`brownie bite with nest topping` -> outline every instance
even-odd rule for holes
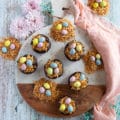
[[[75,32],[74,28],[72,24],[69,20],[65,19],[60,19],[54,22],[52,27],[51,30],[50,35],[51,33],[51,37],[57,41],[63,42],[69,40],[69,39],[74,37],[75,36]]]
[[[67,97],[62,98],[60,101],[59,111],[64,114],[71,114],[75,112],[76,108],[75,102],[72,98],[65,96]]]
[[[51,44],[48,37],[42,34],[40,34],[34,37],[33,38],[31,43],[32,47],[33,50],[39,53],[44,53],[48,51],[51,47]]]
[[[44,66],[44,70],[47,77],[53,79],[60,77],[63,73],[63,65],[61,61],[57,59],[53,59],[55,60],[48,60],[48,61]]]
[[[69,42],[66,46],[64,52],[65,55],[69,60],[74,61],[80,60],[81,56],[83,56],[84,51],[84,47],[82,43],[74,40],[74,41]]]
[[[35,72],[35,71],[37,68],[37,58],[36,60],[35,56],[31,55],[28,54],[28,55],[21,56],[18,60],[17,62],[18,68],[21,72],[25,74],[29,74]]]
[[[76,72],[70,76],[68,82],[71,88],[71,89],[75,90],[79,90],[83,88],[86,88],[88,85],[88,79],[84,73],[80,72]]]

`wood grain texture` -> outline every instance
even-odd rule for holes
[[[93,86],[91,85],[84,89],[79,90],[81,91],[76,92],[70,89],[68,85],[66,84],[58,84],[57,86],[57,90],[61,92],[60,93],[56,100],[53,102],[48,102],[40,101],[39,99],[35,99],[35,97],[33,95],[34,84],[17,84],[19,90],[22,96],[27,103],[33,108],[37,111],[49,116],[53,117],[62,118],[67,118],[77,116],[86,112],[91,109],[94,105],[94,104],[99,102],[105,91],[105,87],[103,86]],[[66,97],[64,96],[68,96],[74,99],[76,103],[76,110],[73,114],[69,115],[65,115],[60,113],[59,108],[59,102],[61,98]]]
[[[9,61],[5,60],[0,57],[0,120],[64,120],[62,119],[58,119],[50,117],[45,116],[36,112],[26,104],[26,103],[21,97],[17,89],[15,81],[15,65],[13,61]],[[16,16],[20,14],[20,5],[26,0],[0,0],[0,37],[4,37],[9,35],[9,25],[11,20]],[[119,27],[120,27],[120,1],[118,0],[110,0],[111,4],[111,8],[110,13],[107,17],[115,24]],[[74,117],[70,119],[63,119],[66,120],[83,120],[83,118],[79,116],[80,117]],[[116,119],[119,120],[120,120],[120,118]]]

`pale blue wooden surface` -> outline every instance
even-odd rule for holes
[[[36,112],[26,104],[26,102],[22,99],[17,90],[15,80],[15,67],[14,62],[5,60],[0,57],[0,120],[58,120],[58,119],[48,117],[41,114],[39,114]],[[13,18],[19,14],[20,12],[20,5],[26,0],[0,0],[0,37],[4,37],[9,35],[9,24],[12,18]],[[110,14],[107,17],[115,24],[119,27],[120,27],[120,0],[110,0],[111,4]],[[76,118],[67,119],[70,120],[84,120],[80,117],[74,117]],[[59,120],[63,120],[64,119],[59,119]],[[119,117],[118,120],[120,120]]]

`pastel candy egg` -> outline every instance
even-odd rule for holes
[[[42,85],[46,88],[44,89],[50,89],[50,87],[49,83],[44,83],[44,85]]]
[[[45,37],[40,37],[39,40],[39,42],[45,42]]]
[[[27,58],[26,60],[26,57],[21,57],[20,59],[20,63],[22,63],[22,64],[26,62]]]
[[[71,98],[67,98],[65,101],[66,104],[70,104],[71,102]]]
[[[96,2],[100,3],[101,2],[103,1],[101,0],[96,0]]]
[[[8,41],[5,41],[4,45],[7,47],[9,47],[11,43],[10,40],[6,40]]]
[[[56,68],[54,71],[55,74],[58,74],[60,72],[59,69],[60,68]]]
[[[72,48],[70,51],[70,54],[73,55],[76,53],[76,50]]]
[[[47,70],[47,74],[50,75],[54,74],[53,73],[53,69],[49,67]]]
[[[77,45],[76,48],[77,51],[82,51],[82,45]]]
[[[72,43],[70,46],[71,50],[73,47],[73,50],[76,46],[76,43]]]
[[[85,80],[86,78],[85,74],[81,73],[80,76],[80,80]]]
[[[93,55],[92,57],[91,55],[90,60],[94,62],[95,61],[95,57]]]
[[[32,66],[32,60],[27,60],[26,64],[28,65],[26,66]]]
[[[82,84],[78,81],[77,80],[74,84],[74,87],[79,88],[81,85]]]
[[[68,33],[68,31],[66,30],[62,30],[62,35],[67,35]]]
[[[44,87],[40,87],[39,91],[41,92],[39,93],[44,93],[45,91]]]
[[[53,62],[50,64],[51,69],[52,68],[57,68],[58,67],[57,63]]]
[[[14,50],[16,48],[15,44],[11,44],[10,47],[10,49]]]
[[[92,8],[96,8],[95,9],[99,7],[99,4],[96,2],[94,2],[92,6],[94,7]]]
[[[2,53],[7,53],[7,48],[6,47],[2,47]]]
[[[61,104],[59,110],[62,112],[64,112],[66,108],[66,105],[65,104]]]
[[[26,64],[22,64],[20,68],[20,69],[24,71],[24,69],[25,71],[27,67]]]
[[[68,108],[68,112],[71,112],[69,113],[73,112],[73,108],[72,105],[69,105]]]
[[[100,4],[101,7],[106,7],[107,6],[107,2],[103,0]]]
[[[45,92],[46,96],[51,96],[51,91],[50,90],[46,90],[46,94]]]
[[[100,54],[96,54],[96,58],[99,59],[101,58],[101,55]]]
[[[33,44],[34,46],[38,45],[38,39],[36,38],[34,39],[33,40]]]
[[[44,43],[40,42],[37,47],[39,48],[43,47],[43,44]]]
[[[73,76],[70,78],[70,82],[74,82],[76,80],[75,76]]]
[[[96,61],[96,65],[101,65],[102,64],[101,60],[97,59]]]
[[[63,22],[62,26],[63,24],[63,27],[68,27],[70,25],[66,22]]]
[[[61,30],[62,28],[62,24],[58,24],[56,27],[56,30]]]

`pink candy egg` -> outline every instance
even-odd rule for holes
[[[22,64],[21,69],[21,70],[25,71],[23,70],[26,70],[27,67],[26,64]]]
[[[56,68],[54,71],[55,74],[58,74],[59,72],[59,68]]]
[[[45,91],[44,87],[40,87],[39,91],[40,89],[40,93],[44,93]]]
[[[62,30],[62,34],[64,35],[68,34],[68,31],[66,30]]]
[[[73,75],[70,79],[70,82],[74,82],[76,79]]]
[[[74,43],[70,45],[70,48],[74,48],[73,49],[76,47],[76,43]]]
[[[43,47],[43,43],[41,41],[38,45],[38,49],[39,48]]]
[[[98,3],[103,1],[101,0],[96,0],[97,3],[98,1]]]
[[[93,55],[92,57],[91,55],[90,60],[94,62],[95,61],[95,57]]]
[[[65,101],[66,104],[70,104],[71,102],[71,98],[67,98]]]
[[[10,47],[10,49],[14,50],[15,48],[15,44],[11,44]]]

